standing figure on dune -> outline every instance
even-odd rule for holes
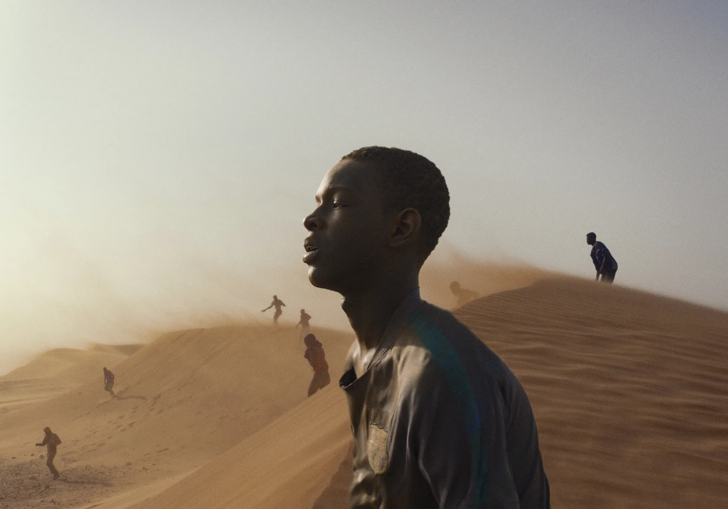
[[[587,244],[593,246],[590,254],[596,270],[596,281],[601,274],[601,281],[611,284],[614,280],[618,267],[617,261],[612,256],[608,248],[603,243],[596,240],[597,236],[594,232],[589,232],[586,237]]]
[[[305,309],[301,309],[300,315],[300,319],[296,327],[301,326],[300,338],[305,338],[309,334],[310,330],[309,321],[310,323],[311,316],[306,313]]]
[[[54,478],[52,479],[58,479],[60,475],[53,463],[54,458],[57,452],[57,446],[61,444],[61,441],[58,435],[54,434],[48,426],[44,430],[45,436],[43,442],[35,444],[40,447],[47,446],[47,459],[46,464]]]
[[[276,295],[274,295],[273,300],[271,304],[268,308],[263,309],[262,312],[264,312],[271,308],[275,307],[275,310],[273,318],[274,323],[277,327],[278,323],[278,319],[282,313],[282,307],[285,305],[282,300],[278,299]]]
[[[450,289],[453,294],[457,299],[456,308],[462,306],[475,299],[479,297],[478,293],[468,289],[462,288],[458,281],[453,281],[450,285]]]
[[[326,386],[330,383],[330,376],[328,372],[328,365],[325,359],[325,353],[320,342],[316,338],[314,334],[309,334],[303,339],[306,346],[306,351],[304,356],[308,361],[314,371],[314,376],[310,384],[308,391],[308,398],[318,391]]]
[[[343,308],[356,335],[348,355],[339,385],[345,390],[354,440],[354,471],[349,509],[380,507],[428,509],[549,509],[549,486],[543,466],[534,416],[525,390],[503,361],[450,313],[420,299],[419,272],[446,227],[450,216],[448,187],[439,169],[423,156],[396,148],[366,147],[344,156],[324,177],[315,197],[315,209],[303,221],[308,233],[304,244],[309,280],[314,286],[341,293]]]
[[[104,376],[104,390],[110,393],[111,397],[116,397],[113,391],[114,381],[114,374],[104,366],[103,370]]]

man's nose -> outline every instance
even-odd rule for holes
[[[320,230],[323,223],[315,211],[309,215],[303,220],[303,224],[305,228],[309,231]]]

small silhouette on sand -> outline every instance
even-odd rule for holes
[[[330,376],[328,370],[328,365],[325,359],[325,353],[320,342],[316,338],[314,334],[309,334],[303,339],[306,346],[306,350],[304,355],[313,369],[314,375],[308,390],[308,398],[326,386],[330,383]]]
[[[104,378],[104,390],[110,393],[111,397],[115,397],[114,390],[113,392],[114,378],[115,378],[113,373],[105,367],[103,368]]]
[[[278,319],[282,313],[282,307],[286,306],[282,300],[278,299],[277,295],[274,295],[270,306],[262,310],[262,312],[266,312],[269,309],[275,307],[275,312],[273,318],[274,324],[278,326]]]
[[[61,441],[58,435],[54,434],[49,427],[44,428],[45,436],[43,442],[35,444],[39,447],[47,446],[47,459],[46,464],[54,478],[52,479],[58,479],[60,475],[53,463],[54,458],[57,452],[57,446],[61,444]]]
[[[601,281],[611,284],[614,280],[618,267],[617,261],[612,256],[608,248],[603,243],[596,240],[597,236],[593,231],[586,235],[586,240],[587,244],[593,246],[590,254],[596,270],[596,279],[598,282],[601,274]]]
[[[476,299],[480,296],[477,292],[467,289],[463,288],[458,281],[453,281],[450,285],[450,289],[452,293],[456,296],[457,300],[456,307],[460,307],[475,299]]]
[[[309,334],[310,330],[309,321],[310,323],[311,316],[306,313],[305,309],[301,309],[299,322],[296,325],[296,327],[301,327],[300,334],[300,338],[305,338],[305,336]]]

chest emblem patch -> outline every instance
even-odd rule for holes
[[[367,454],[369,463],[374,473],[378,475],[383,474],[386,470],[388,465],[387,444],[388,435],[386,430],[380,428],[375,424],[370,424],[367,443]]]

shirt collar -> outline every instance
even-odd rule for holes
[[[406,320],[410,314],[421,302],[419,286],[407,294],[395,311],[390,319],[374,355],[362,373],[356,373],[352,367],[342,376],[339,382],[340,387],[346,390],[353,386],[356,381],[360,379],[374,366],[384,358],[387,353],[392,347],[398,336]]]
[[[392,347],[401,330],[401,329],[410,313],[420,304],[421,300],[419,286],[407,294],[390,319],[386,329],[380,341],[375,354],[366,368],[367,371],[381,360]]]

